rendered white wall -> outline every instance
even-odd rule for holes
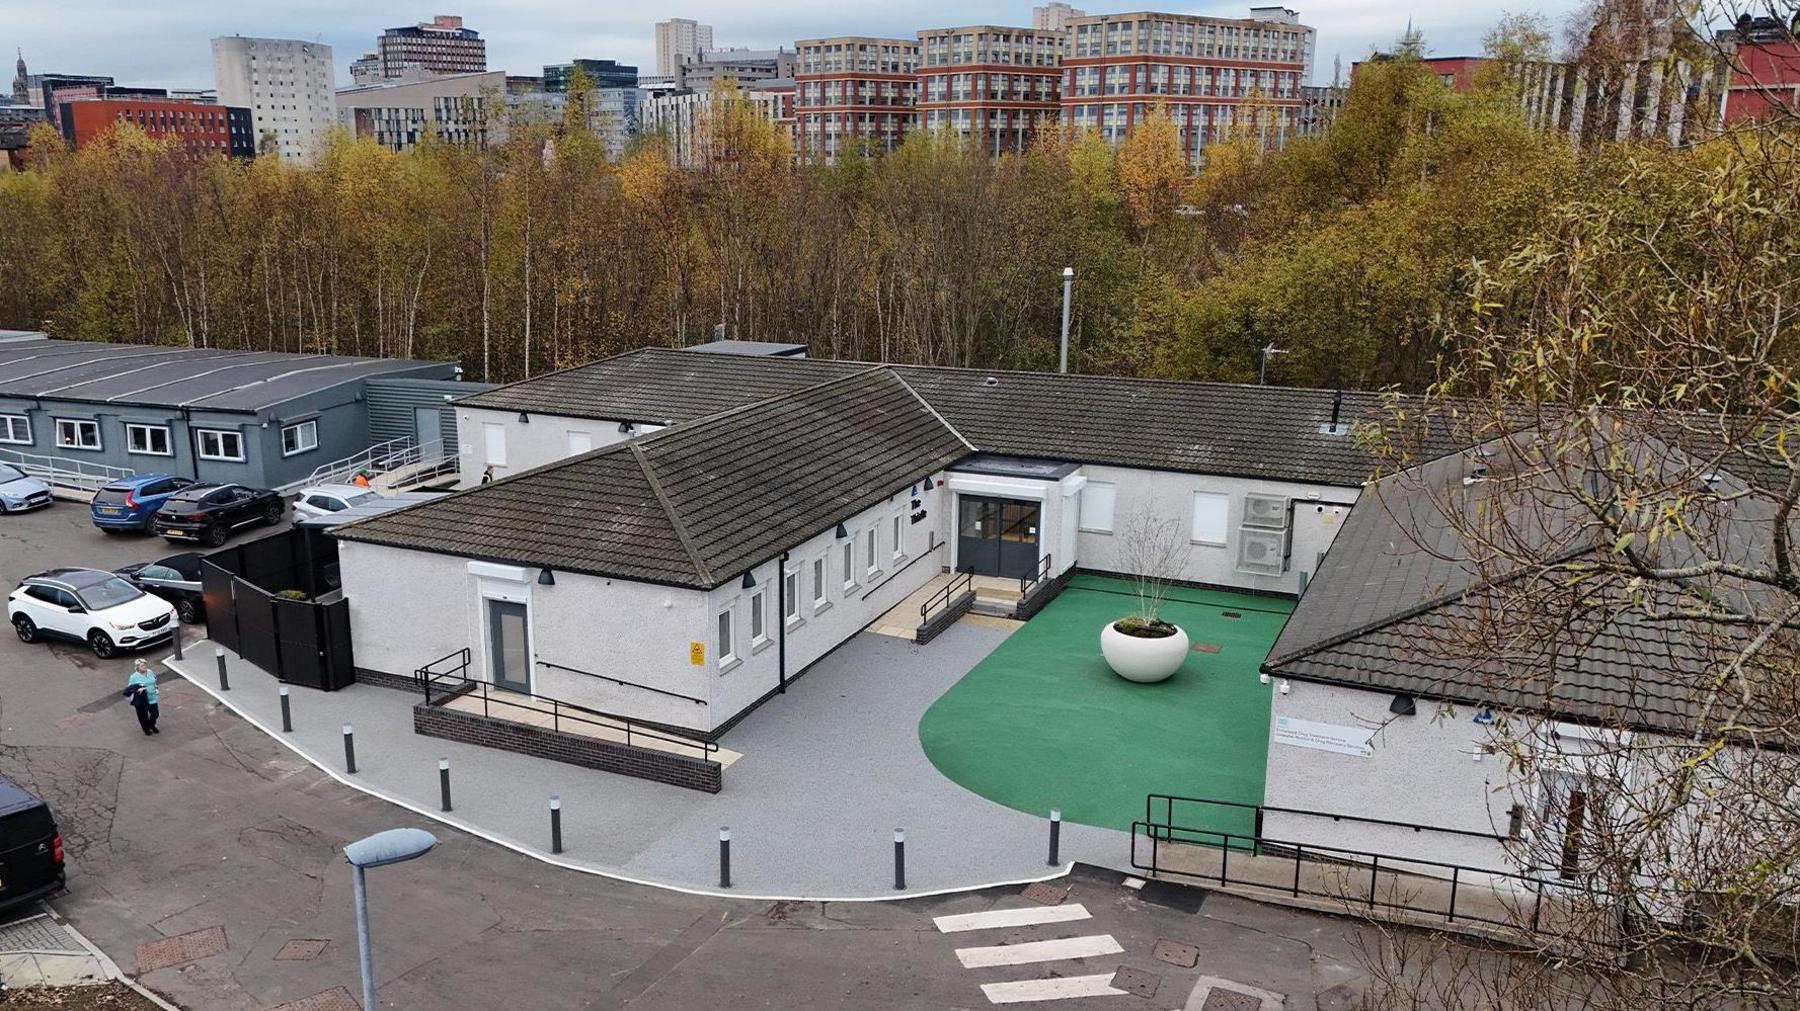
[[[519,411],[504,411],[458,406],[456,410],[458,439],[459,487],[467,488],[479,483],[488,460],[484,424],[500,424],[505,442],[505,464],[495,466],[493,477],[497,479],[545,465],[572,455],[569,438],[571,432],[587,433],[594,450],[658,430],[663,426],[638,424],[632,433],[620,433],[617,420],[576,418],[538,413],[527,413],[528,422],[521,422]]]

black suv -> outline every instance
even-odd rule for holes
[[[53,815],[43,801],[5,778],[0,777],[0,912],[60,891],[65,885],[64,851],[61,838]]]
[[[171,541],[196,540],[210,547],[222,546],[232,530],[258,522],[272,526],[280,523],[285,515],[286,502],[276,491],[251,488],[236,484],[205,484],[183,489],[170,496],[157,511],[155,518],[156,533]]]

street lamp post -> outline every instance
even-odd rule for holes
[[[1072,285],[1074,277],[1074,267],[1065,267],[1062,272],[1063,284],[1063,296],[1060,343],[1059,348],[1059,373],[1066,373],[1068,369],[1068,343],[1070,324]]]
[[[399,828],[380,832],[349,844],[343,848],[346,859],[353,867],[353,888],[356,912],[364,1011],[375,1011],[374,981],[365,878],[366,869],[408,861],[427,854],[438,842],[429,832],[413,828]]]

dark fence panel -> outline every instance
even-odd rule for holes
[[[311,529],[291,529],[215,552],[203,563],[203,584],[211,639],[285,682],[326,690],[338,689],[355,681],[347,601],[297,600],[279,596],[283,590],[298,590],[312,597],[337,589],[337,542]]]
[[[268,594],[241,578],[234,578],[236,615],[239,638],[236,650],[244,659],[280,678],[284,678],[277,642],[277,618]]]
[[[206,558],[202,565],[202,586],[209,636],[214,642],[234,651],[238,650],[239,640],[232,585],[233,577],[230,571],[213,563],[217,555]]]

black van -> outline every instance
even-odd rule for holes
[[[47,805],[29,792],[0,776],[0,912],[43,897],[63,889],[65,881],[63,844],[54,818]]]

